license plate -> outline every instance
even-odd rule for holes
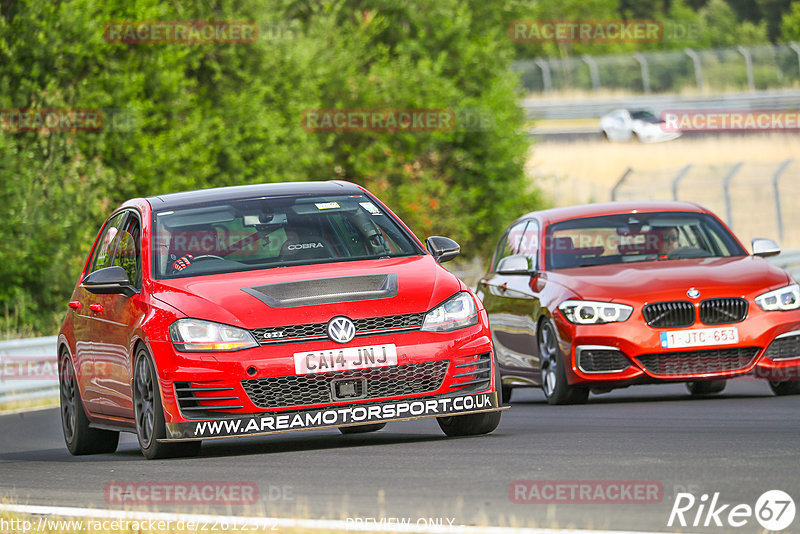
[[[332,350],[310,351],[294,353],[295,374],[306,374],[369,368],[393,366],[397,365],[397,353],[395,344],[358,347],[344,347]]]
[[[702,346],[734,344],[739,343],[738,331],[736,327],[722,327],[720,328],[715,328],[684,330],[662,332],[660,336],[661,348],[667,348],[695,347]]]

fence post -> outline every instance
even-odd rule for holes
[[[594,92],[598,90],[600,85],[599,78],[599,74],[596,62],[592,57],[584,54],[581,59],[588,65],[593,88]]]
[[[752,92],[755,92],[754,77],[752,59],[751,55],[748,49],[743,46],[739,45],[737,49],[744,57],[745,61],[748,83],[749,90]]]
[[[540,58],[535,60],[536,65],[540,67],[542,74],[543,84],[545,93],[550,93],[552,89],[552,80],[549,65],[545,59]]]
[[[782,163],[772,177],[772,182],[774,197],[778,230],[778,237],[780,243],[783,239],[783,224],[779,188],[779,179],[794,159],[790,158]]]
[[[797,55],[798,57],[798,66],[800,70],[800,47],[797,43],[791,42],[790,41],[789,46]]]
[[[692,169],[692,164],[689,164],[682,168],[673,180],[672,185],[673,200],[678,201],[678,187],[679,183],[688,173]]]
[[[617,198],[617,194],[618,190],[630,174],[632,173],[633,169],[629,167],[626,170],[614,186],[611,191],[611,200],[616,202]]]
[[[697,87],[699,91],[702,91],[704,83],[703,78],[701,62],[699,55],[693,50],[689,48],[685,48],[685,53],[691,58],[693,62],[696,80]]]
[[[634,52],[633,55],[634,59],[640,64],[641,68],[643,88],[645,93],[648,94],[650,93],[650,81],[648,64],[646,58],[642,53],[638,52]]]
[[[735,164],[723,178],[723,188],[726,216],[726,223],[733,229],[732,212],[729,190],[730,183],[741,167],[744,162],[739,162]]]

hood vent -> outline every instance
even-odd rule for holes
[[[242,288],[243,291],[255,297],[269,306],[275,308],[285,308],[366,300],[390,298],[396,296],[398,291],[398,278],[396,273],[381,274],[329,278],[270,284],[246,288]]]

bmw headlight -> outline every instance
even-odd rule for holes
[[[431,332],[446,332],[478,324],[478,317],[476,305],[471,295],[466,292],[459,292],[426,314],[421,330]]]
[[[755,298],[755,302],[765,311],[781,311],[794,310],[800,308],[800,287],[797,283],[767,292],[760,295]]]
[[[181,352],[209,352],[234,351],[259,346],[249,331],[231,326],[203,320],[186,318],[177,320],[170,325],[170,337],[176,349]]]
[[[622,322],[628,319],[632,313],[633,309],[630,305],[594,301],[574,300],[567,300],[560,304],[558,308],[571,323],[578,324],[600,324],[616,322]]]

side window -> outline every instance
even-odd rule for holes
[[[537,255],[539,248],[539,243],[538,239],[539,231],[538,221],[530,220],[522,235],[519,246],[518,254],[523,254],[529,258],[529,265],[533,268],[537,268]]]
[[[503,258],[520,253],[520,246],[525,235],[525,228],[529,221],[522,221],[510,227],[504,235],[499,244],[495,256],[492,270],[496,270],[499,263]]]
[[[134,287],[141,288],[142,265],[141,252],[141,233],[139,220],[134,216],[130,216],[124,230],[119,235],[119,242],[113,260],[112,265],[122,267],[126,272]]]
[[[112,266],[114,252],[119,241],[119,236],[120,230],[129,212],[123,211],[113,216],[106,224],[102,234],[97,242],[87,274],[91,273],[102,268]]]

